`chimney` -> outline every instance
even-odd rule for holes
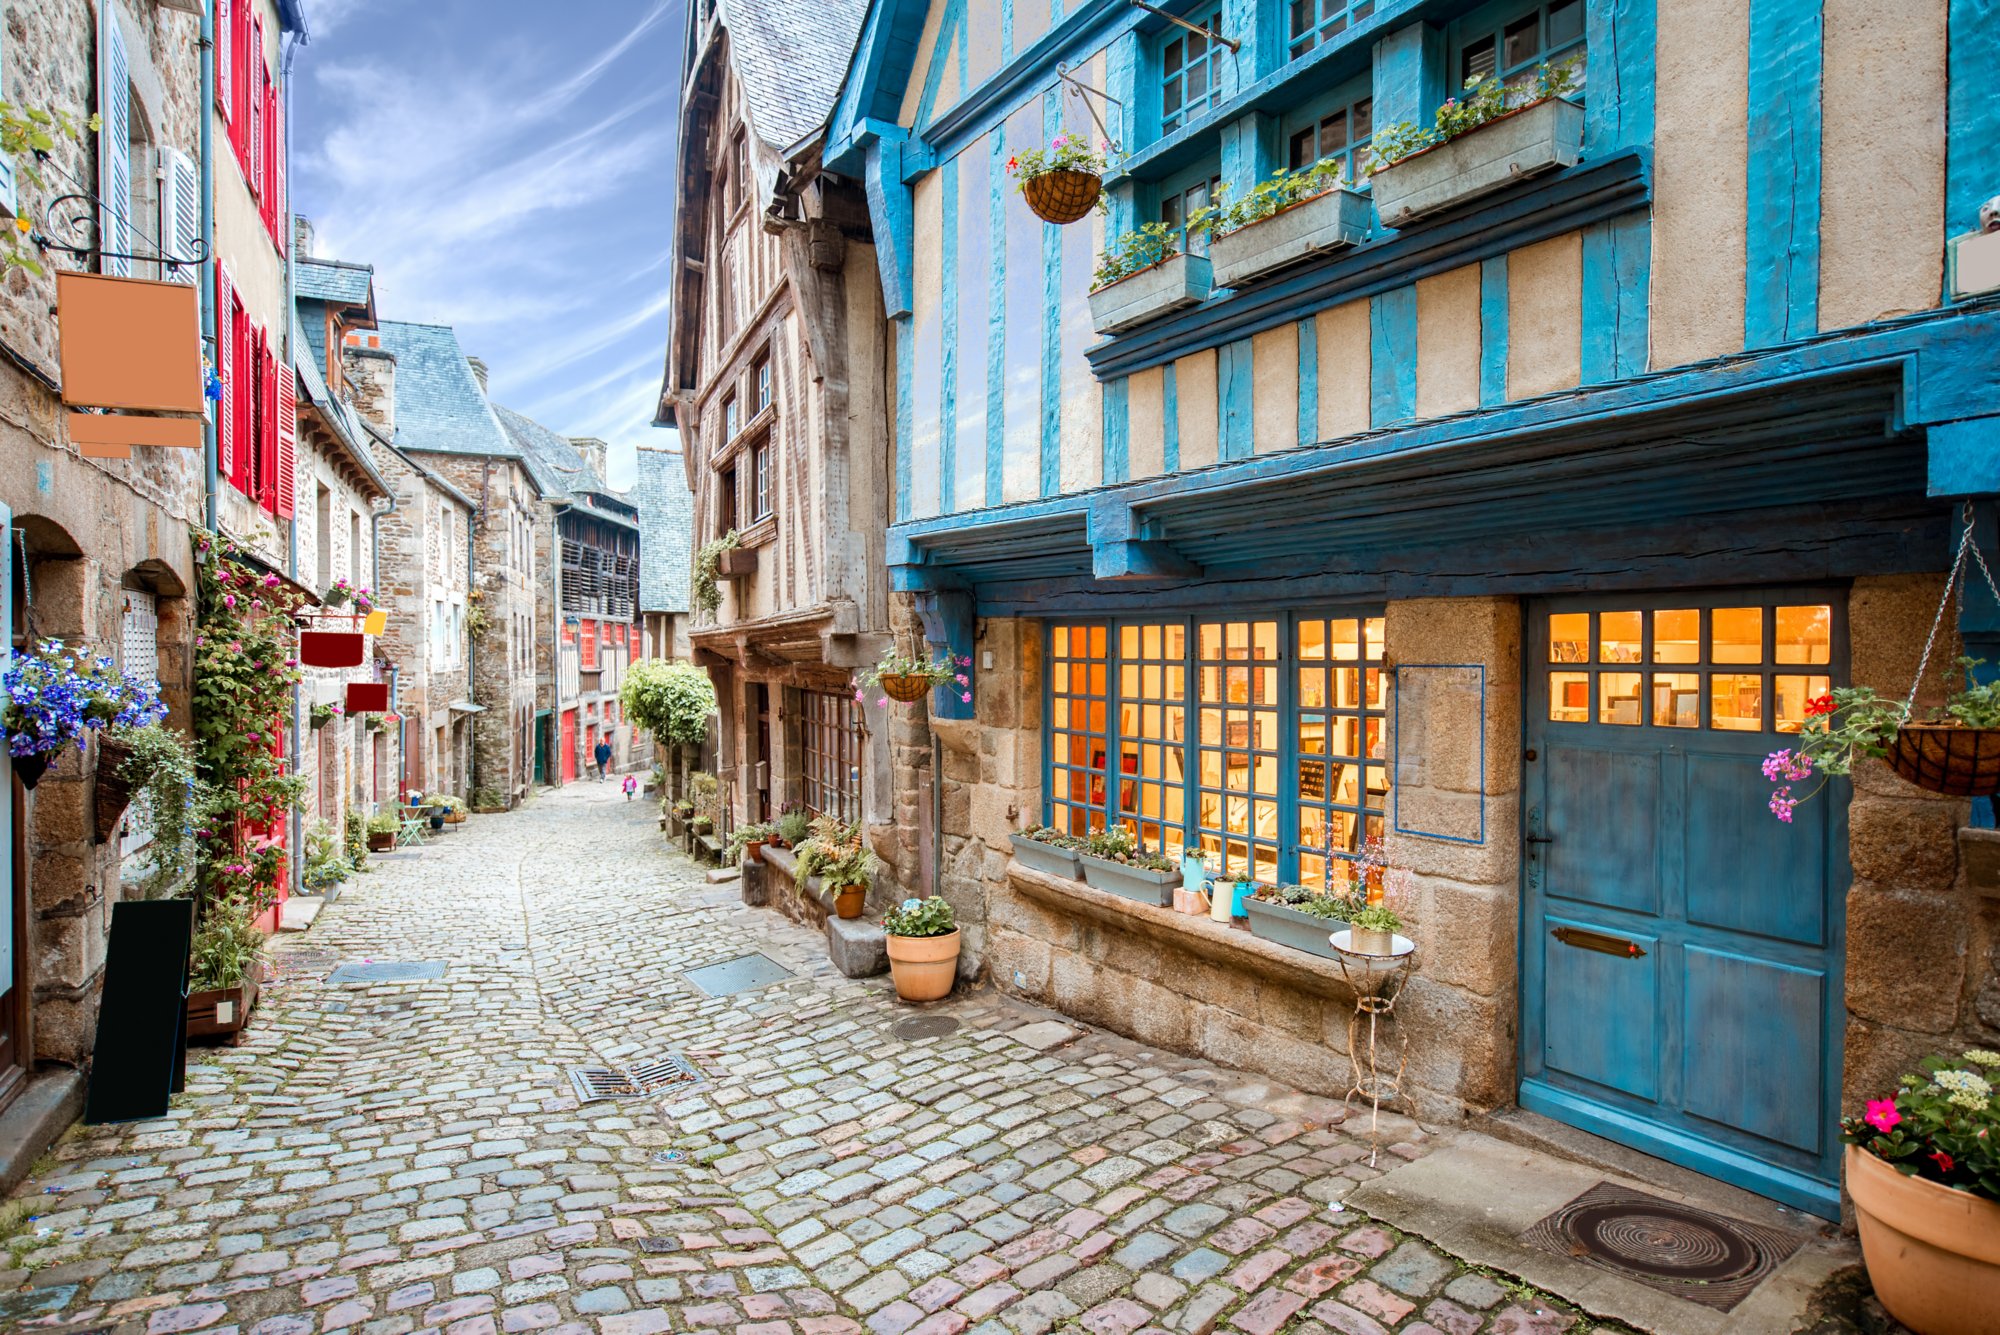
[[[583,437],[572,437],[567,439],[579,456],[597,475],[599,479],[608,485],[607,467],[608,463],[608,443],[602,439]]]
[[[352,401],[359,414],[385,436],[393,440],[395,432],[396,357],[380,347],[363,345],[360,334],[350,334],[342,349],[343,376]]]
[[[481,357],[468,355],[466,360],[483,394],[487,393],[488,383],[488,366]]]
[[[307,259],[314,258],[315,234],[314,226],[310,219],[302,215],[294,215],[294,249],[296,258]]]

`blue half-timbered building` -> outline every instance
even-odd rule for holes
[[[938,874],[968,922],[968,955],[1006,985],[1122,1031],[1329,1091],[1344,1086],[1347,1002],[1334,965],[1224,925],[1061,883],[1009,860],[1008,832],[1042,821],[1076,833],[1124,822],[1152,847],[1200,850],[1225,877],[1314,884],[1378,836],[1405,895],[1421,962],[1399,1008],[1410,1030],[1410,1104],[1427,1116],[1459,1117],[1512,1102],[1818,1213],[1838,1210],[1838,1114],[1920,1053],[1996,1034],[2000,916],[1960,867],[1965,808],[1872,769],[1773,820],[1759,764],[1831,684],[1907,690],[1949,566],[1963,501],[2000,493],[2000,303],[1981,291],[1980,203],[2000,192],[2000,18],[1990,0],[1295,0],[1141,6],[1121,0],[874,0],[827,138],[826,168],[865,180],[891,342],[892,574],[934,640],[975,658],[976,700],[932,703],[945,771]],[[1141,223],[1173,224],[1282,170],[1339,161],[1361,221],[1310,248],[1242,258],[1161,284],[1150,270],[1092,297],[1097,256]],[[1569,61],[1581,86],[1368,178],[1372,147],[1482,75],[1508,80],[1523,105],[1540,68]],[[1101,214],[1059,227],[1030,214],[1007,163],[1065,130],[1118,141]],[[1988,601],[1963,609],[1974,647],[1996,627]]]

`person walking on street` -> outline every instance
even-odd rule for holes
[[[623,791],[628,802],[634,799],[638,788],[638,780],[635,774],[627,773],[623,781]]]
[[[594,752],[594,756],[599,772],[599,782],[607,781],[608,776],[608,766],[613,754],[613,748],[608,739],[601,738],[597,744]]]

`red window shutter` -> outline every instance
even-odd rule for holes
[[[584,619],[581,624],[581,636],[580,667],[585,670],[594,670],[597,666],[597,624],[594,620]]]
[[[258,58],[253,62],[251,78],[248,147],[250,188],[261,204],[265,183],[264,158],[265,136],[266,75],[262,59],[261,22],[253,25],[253,39],[256,43]]]
[[[232,106],[231,137],[247,179],[249,157],[246,144],[249,122],[252,28],[251,13],[255,0],[236,0],[232,7],[233,30],[232,49]]]
[[[215,0],[214,30],[215,34],[214,62],[215,70],[216,104],[226,123],[234,123],[234,29],[236,0]]]
[[[216,305],[215,369],[222,386],[222,397],[214,402],[218,446],[219,474],[228,478],[233,471],[235,438],[234,405],[236,387],[234,373],[234,304],[233,286],[227,268],[218,262],[216,266]]]
[[[258,481],[258,499],[261,508],[275,516],[277,507],[278,441],[278,369],[272,350],[272,340],[267,334],[260,361],[262,369],[262,391],[260,399],[261,421],[260,431],[261,465]]]
[[[641,641],[641,628],[635,624],[629,627],[629,650],[632,658],[637,659],[642,655]]]
[[[237,373],[234,399],[236,446],[230,478],[230,484],[243,494],[251,494],[251,471],[256,449],[255,422],[255,403],[258,381],[258,362],[255,354],[254,331],[239,300],[235,312],[236,339],[235,358]]]
[[[297,420],[295,372],[291,366],[280,366],[277,371],[276,502],[276,516],[283,519],[292,519],[295,513]]]

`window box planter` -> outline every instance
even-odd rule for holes
[[[1243,901],[1253,935],[1324,958],[1334,959],[1339,957],[1329,941],[1333,932],[1348,928],[1348,922],[1308,914],[1288,906],[1251,898]]]
[[[1421,151],[1373,174],[1371,184],[1375,208],[1385,226],[1394,228],[1491,193],[1521,179],[1579,162],[1584,115],[1582,106],[1556,96],[1530,104],[1457,137]]]
[[[1179,871],[1155,872],[1086,854],[1079,854],[1085,883],[1095,888],[1143,903],[1164,908],[1171,906],[1172,889],[1182,881]]]
[[[1231,288],[1314,255],[1351,246],[1365,238],[1370,222],[1370,201],[1368,195],[1342,187],[1337,187],[1290,205],[1267,217],[1211,238],[1209,258],[1214,285]]]
[[[241,984],[233,988],[192,991],[186,995],[186,1034],[188,1038],[223,1037],[233,1044],[238,1041],[258,1000],[259,990],[257,975],[261,970],[261,964],[252,964]]]
[[[1115,333],[1176,310],[1199,303],[1208,296],[1212,283],[1210,261],[1205,257],[1181,253],[1090,292],[1089,299],[1094,329],[1100,333]]]
[[[737,548],[722,553],[718,558],[717,567],[718,574],[728,577],[742,577],[754,574],[758,567],[758,554],[755,548]]]
[[[1015,857],[1022,865],[1050,875],[1080,880],[1082,874],[1081,857],[1076,851],[1039,842],[1019,833],[1011,833],[1010,838],[1015,851]]]

